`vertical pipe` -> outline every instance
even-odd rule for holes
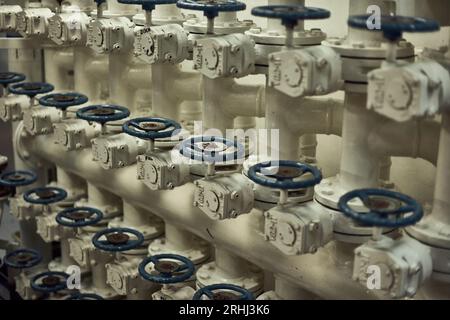
[[[107,59],[104,57],[96,56],[94,52],[90,48],[84,47],[75,47],[74,50],[74,83],[75,91],[79,92],[86,95],[89,99],[89,103],[95,104],[101,102],[102,83],[99,79],[97,74],[94,78],[89,70],[88,65],[92,64],[94,60],[103,59]]]
[[[218,268],[226,272],[226,274],[233,278],[242,276],[248,269],[248,267],[252,265],[251,263],[237,256],[229,251],[223,249],[219,247],[216,247],[215,252],[215,263]]]
[[[172,224],[166,222],[165,227],[165,234],[166,242],[173,244],[174,247],[179,248],[177,249],[181,251],[183,250],[187,250],[192,248],[193,241],[192,240],[194,236],[191,233],[177,227]]]
[[[439,150],[437,166],[436,180],[435,185],[433,206],[432,215],[438,220],[450,226],[450,200],[449,196],[450,188],[450,112],[445,112],[442,116],[442,127],[440,137]]]
[[[128,224],[134,226],[139,226],[144,227],[144,226],[148,225],[150,215],[148,211],[142,209],[132,205],[129,202],[123,201],[123,209],[124,213],[123,220],[125,224]]]
[[[351,190],[361,188],[377,187],[379,175],[379,160],[370,152],[367,138],[369,133],[379,122],[379,116],[370,111],[365,108],[367,96],[365,93],[351,93],[347,92],[345,99],[345,106],[343,118],[342,141],[342,152],[340,168],[340,177],[341,185],[347,190]]]

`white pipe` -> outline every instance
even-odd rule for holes
[[[317,295],[316,295],[309,291],[302,288],[288,280],[286,280],[282,277],[278,275],[275,275],[275,292],[278,296],[284,300],[307,300],[318,299]]]
[[[53,85],[57,91],[60,90],[65,90],[67,91],[73,89],[73,78],[69,75],[72,70],[73,72],[74,63],[74,59],[73,48],[48,47],[44,49],[45,69],[45,81]]]
[[[153,64],[151,68],[152,80],[152,99],[153,113],[154,115],[176,120],[180,120],[180,104],[185,101],[198,101],[202,99],[202,83],[200,74],[196,72],[187,72],[181,71],[179,65],[165,64],[161,64]]]
[[[271,146],[272,150],[278,149],[280,159],[285,160],[298,160],[299,152],[298,148],[299,144],[299,137],[305,134],[330,134],[341,135],[343,104],[340,100],[324,99],[316,99],[292,98],[270,87],[266,87],[266,129],[272,129],[279,130],[279,146]]]
[[[207,129],[218,129],[224,136],[227,129],[234,129],[233,120],[238,116],[253,116],[260,117],[264,116],[265,97],[264,92],[264,86],[254,85],[241,85],[236,83],[234,79],[230,78],[209,79],[203,75],[203,126]]]
[[[175,5],[177,4],[168,4],[166,5],[156,5],[155,9],[153,12],[154,17],[156,18],[177,17],[181,20],[183,19],[183,16],[180,9]]]
[[[284,34],[286,31],[286,26],[282,25],[280,20],[278,19],[268,18],[267,21],[267,29],[271,31],[275,31],[279,33],[280,34]],[[305,5],[305,0],[268,0],[268,4],[271,5]],[[300,20],[299,22],[298,20],[298,24],[296,27],[297,30],[304,30],[304,22]]]
[[[149,210],[162,218],[167,222],[177,225],[231,252],[243,255],[245,259],[269,271],[279,274],[324,298],[332,298],[341,299],[345,291],[345,298],[364,298],[375,297],[372,293],[367,291],[357,283],[351,280],[351,263],[336,267],[335,260],[329,258],[335,254],[329,251],[329,246],[312,255],[290,257],[283,254],[264,240],[255,228],[260,218],[260,212],[241,216],[237,219],[222,221],[218,223],[209,219],[199,209],[192,206],[193,195],[195,188],[193,184],[187,184],[170,191],[151,192],[145,185],[135,179],[136,165],[116,170],[104,171],[96,162],[92,161],[91,149],[84,149],[72,154],[64,153],[54,146],[47,143],[48,137],[39,136],[30,140],[27,145],[30,151],[63,167],[67,170],[76,173],[88,181],[104,188],[135,205]],[[242,235],[237,238],[236,234]]]
[[[121,4],[116,0],[107,0],[107,13],[113,15],[127,16],[131,16],[137,13],[138,13],[141,8],[141,6],[137,5]]]
[[[237,278],[241,277],[246,274],[246,270],[247,271],[251,265],[249,262],[243,259],[229,251],[219,247],[216,247],[215,252],[215,264],[227,277],[232,278]]]
[[[26,81],[39,82],[43,80],[42,55],[42,49],[38,48],[30,49],[23,49],[15,48],[13,49],[8,49],[8,70],[12,72],[16,72],[24,74],[27,78]]]
[[[437,169],[433,205],[433,209],[431,215],[436,218],[436,220],[446,224],[447,226],[450,225],[450,201],[449,197],[450,187],[450,112],[445,112],[442,116],[442,126],[439,145],[439,152],[437,164]]]
[[[342,134],[342,152],[340,168],[340,182],[344,190],[352,190],[360,188],[369,188],[378,186],[379,170],[379,158],[375,157],[368,143],[368,135],[373,130],[384,120],[378,115],[373,112],[366,109],[366,103],[367,95],[363,93],[352,93],[346,92],[345,104]]]
[[[123,220],[125,225],[129,225],[137,227],[144,227],[148,225],[150,221],[150,214],[148,211],[141,208],[135,206],[125,201],[123,201],[123,213],[124,211]]]
[[[98,187],[93,184],[89,182],[88,181],[87,186],[87,187],[89,203],[93,205],[101,207],[110,206],[116,206],[121,209],[121,202],[119,198],[118,197],[102,188]]]
[[[192,233],[185,230],[179,228],[171,223],[165,222],[165,238],[166,242],[172,244],[176,249],[182,251],[187,250],[191,250],[194,244],[193,237]]]
[[[441,129],[441,125],[436,120],[424,120],[412,121],[401,123],[385,119],[380,124],[373,129],[368,138],[368,144],[372,152],[380,156],[408,157],[415,158],[421,158],[426,160],[433,164],[437,164],[437,158],[439,147],[439,138]]]
[[[76,70],[74,74],[74,83],[75,91],[86,95],[89,99],[89,104],[103,103],[102,94],[104,87],[107,87],[108,77],[108,61],[107,56],[101,55],[96,55],[90,48],[82,47],[74,47],[74,70]]]

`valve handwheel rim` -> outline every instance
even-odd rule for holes
[[[68,208],[58,213],[55,219],[58,224],[68,227],[74,227],[72,228],[94,225],[103,219],[103,213],[98,209],[90,207],[75,207],[73,208]]]
[[[217,163],[222,163],[244,159],[245,155],[245,149],[243,145],[237,141],[229,140],[221,137],[209,136],[198,136],[189,138],[181,142],[179,151],[183,156],[200,162]],[[208,150],[212,144],[215,150]],[[231,148],[233,148],[232,152],[226,151]],[[222,144],[222,148],[218,147]]]
[[[36,182],[37,178],[36,174],[30,171],[22,170],[17,170],[15,171],[7,172],[0,175],[0,185],[10,187],[26,186]]]
[[[130,115],[130,111],[125,107],[116,105],[105,104],[101,105],[93,105],[81,108],[76,112],[77,117],[84,120],[103,124],[107,122],[121,120],[126,118]]]
[[[319,169],[315,167],[295,161],[279,160],[281,161],[269,161],[256,164],[250,167],[248,171],[248,176],[253,182],[266,187],[284,190],[292,190],[312,187],[318,184],[322,179],[322,175]],[[301,180],[295,181],[294,179],[302,176],[309,173],[313,176],[306,180]],[[272,168],[277,169],[278,172],[266,174],[262,172],[264,169],[269,170]]]
[[[40,82],[22,82],[10,86],[9,88],[9,92],[20,95],[26,95],[30,97],[34,97],[38,94],[44,94],[50,92],[54,90],[54,86],[48,83]]]
[[[195,269],[194,263],[189,259],[180,255],[172,254],[158,254],[160,255],[155,255],[145,258],[139,265],[138,272],[145,280],[161,284],[171,284],[183,282],[189,279],[194,275]],[[158,274],[152,274],[146,271],[146,267],[152,263]],[[165,260],[174,260],[181,263],[181,264],[171,261],[163,261]],[[175,274],[182,272],[181,274],[175,275]]]
[[[14,72],[0,72],[0,84],[4,86],[6,86],[10,84],[24,81],[26,78],[26,76],[22,74]]]
[[[232,12],[241,11],[246,9],[246,5],[245,3],[233,0],[181,0],[176,3],[179,8],[190,10],[203,11],[205,16],[209,18],[213,18],[218,16],[219,12]]]
[[[339,210],[346,216],[358,222],[367,226],[395,228],[405,227],[417,223],[423,216],[423,211],[422,207],[417,201],[410,197],[401,193],[382,189],[357,189],[345,194],[339,199],[338,206]],[[349,202],[356,198],[360,199],[364,205],[370,211],[366,212],[359,212],[351,208]],[[396,201],[405,204],[398,207],[391,201]],[[385,209],[390,205],[395,207],[392,209]],[[389,218],[394,216],[394,220]],[[405,216],[408,212],[410,215]]]
[[[402,35],[403,32],[428,32],[439,31],[440,27],[439,23],[433,20],[418,17],[396,16],[382,15],[380,20],[381,24],[380,29],[375,29],[372,31],[383,31],[385,37],[392,41],[398,40]],[[348,25],[353,28],[370,30],[367,25],[367,21],[372,17],[369,15],[357,15],[353,16],[350,16],[348,20]]]
[[[138,248],[142,245],[145,239],[143,234],[138,231],[134,229],[128,228],[108,228],[98,232],[93,236],[92,241],[93,245],[97,248],[104,251],[111,252],[121,252]],[[134,240],[130,240],[130,236],[128,234],[132,235],[137,238]],[[99,240],[103,236],[107,238],[106,240]]]
[[[122,127],[123,131],[129,135],[143,139],[150,140],[160,139],[164,138],[168,138],[175,134],[181,130],[181,125],[175,121],[170,119],[154,117],[142,117],[138,118],[132,119],[124,123]]]
[[[194,297],[193,295],[193,300],[202,300],[202,298],[205,294],[210,300],[254,300],[253,294],[246,289],[239,286],[234,285],[230,284],[214,284],[203,287],[195,292]],[[219,290],[223,292],[217,293],[213,292]],[[237,297],[234,293],[240,294]],[[228,293],[231,291],[232,293]]]
[[[30,281],[31,288],[38,292],[53,293],[63,290],[67,289],[67,280],[70,275],[64,272],[51,271],[40,273],[33,277]],[[40,280],[41,284],[38,283]]]
[[[254,16],[270,18],[274,18],[281,19],[283,25],[295,26],[299,20],[309,20],[324,19],[329,18],[331,14],[330,11],[321,8],[313,7],[308,7],[301,5],[270,5],[266,6],[261,6],[253,8],[251,12]]]
[[[99,295],[92,293],[78,293],[80,294],[75,294],[68,297],[66,300],[104,300],[104,298]]]
[[[29,203],[36,204],[41,204],[46,205],[58,202],[64,200],[67,196],[67,192],[61,188],[53,187],[41,187],[26,191],[23,195],[24,200]]]
[[[88,97],[82,94],[74,92],[70,92],[68,93],[60,93],[50,94],[43,97],[39,99],[39,103],[44,106],[53,107],[64,110],[72,106],[82,105],[88,101]]]
[[[21,249],[18,249],[11,252],[6,255],[3,260],[6,266],[16,269],[24,269],[31,268],[39,264],[42,260],[42,255],[37,251],[32,249],[25,248]]]

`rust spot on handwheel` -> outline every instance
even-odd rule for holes
[[[155,264],[155,270],[156,270],[161,273],[172,273],[176,271],[179,267],[178,263],[171,261],[160,261]]]
[[[60,284],[61,282],[60,278],[56,276],[47,276],[42,279],[42,284],[46,286],[47,287],[54,287]]]
[[[49,199],[55,196],[55,192],[51,190],[45,189],[46,190],[42,190],[36,191],[36,194],[39,198],[44,199]]]

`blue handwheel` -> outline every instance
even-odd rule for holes
[[[214,285],[209,285],[202,288],[195,292],[194,297],[193,295],[193,300],[202,300],[202,297],[205,296],[211,300],[254,300],[253,294],[249,291],[241,287],[235,285],[227,284],[212,284]]]
[[[31,268],[37,265],[41,262],[42,258],[41,254],[35,250],[26,248],[22,249],[18,249],[13,251],[9,253],[4,257],[4,261],[5,265],[11,268],[18,269],[22,269]]]
[[[26,76],[22,74],[13,72],[0,72],[0,84],[6,87],[7,86],[10,84],[24,81],[26,78]]]
[[[106,0],[93,0],[96,2],[97,6],[100,6],[101,4],[106,2]]]
[[[92,241],[95,247],[101,250],[111,252],[120,252],[134,249],[139,247],[143,244],[144,240],[144,236],[138,231],[134,229],[128,228],[109,228],[98,232],[93,236]],[[107,238],[104,241],[99,239],[103,237]],[[135,237],[136,239],[132,240],[130,235]]]
[[[161,254],[159,255],[155,255],[144,259],[139,266],[139,275],[146,280],[161,284],[170,284],[183,282],[191,278],[195,271],[195,266],[191,260],[182,256],[174,254]],[[146,269],[149,264],[154,264],[154,270],[156,274],[149,273]]]
[[[254,182],[266,187],[287,190],[306,188],[311,187],[319,183],[322,179],[322,174],[318,168],[295,161],[280,160],[272,162],[268,161],[251,166],[248,172],[248,177]],[[300,177],[309,172],[313,177],[305,180],[293,180]]]
[[[347,193],[340,198],[338,204],[339,210],[348,217],[364,225],[378,227],[399,228],[414,224],[420,220],[423,216],[423,210],[420,204],[409,196],[397,192],[381,189],[358,189]],[[349,202],[354,199],[360,199],[368,211],[358,212],[350,207]]]
[[[246,9],[246,5],[245,3],[233,0],[181,0],[177,2],[177,7],[184,9],[200,11],[203,11],[205,16],[210,19],[218,16],[219,12],[232,12],[241,11]]]
[[[83,294],[79,293],[80,294],[75,294],[68,297],[66,300],[104,300],[104,298],[96,294],[91,293],[87,293]]]
[[[50,272],[45,272],[37,274],[32,278],[30,282],[31,288],[38,292],[51,293],[55,293],[59,291],[67,289],[67,279],[69,278],[69,274],[63,272],[49,271]]]
[[[38,188],[32,189],[25,192],[23,196],[24,200],[29,203],[46,205],[58,202],[64,200],[67,196],[67,192],[61,188],[53,187],[40,187]]]
[[[4,173],[0,175],[0,185],[9,187],[13,187],[24,186],[29,185],[33,183],[37,180],[37,178],[36,174],[30,171],[22,170],[16,170],[18,171],[13,171]]]
[[[177,0],[118,0],[119,3],[125,4],[142,5],[142,8],[147,11],[154,10],[156,5],[173,4],[177,2]]]
[[[170,137],[181,129],[181,125],[173,120],[163,118],[149,117],[143,117],[130,120],[124,123],[122,127],[123,131],[124,132],[132,136],[148,140],[152,140],[166,138]]]
[[[211,163],[221,163],[230,161],[243,159],[245,156],[245,148],[241,143],[220,137],[208,136],[199,136],[195,137],[189,138],[181,142],[180,147],[180,153],[184,156],[193,160]]]
[[[290,27],[294,27],[299,20],[325,19],[330,17],[330,11],[320,8],[312,7],[308,7],[301,5],[269,5],[267,6],[261,6],[253,8],[251,12],[253,16],[281,19],[283,25]]]
[[[85,95],[73,92],[68,93],[62,93],[50,94],[43,97],[39,99],[39,103],[43,106],[54,107],[65,111],[68,107],[80,105],[85,103],[89,100]]]
[[[89,207],[75,207],[73,208],[69,208],[65,209],[57,214],[56,219],[57,223],[64,226],[73,228],[94,225],[103,219],[103,212],[95,208]]]
[[[381,23],[380,28],[369,29],[368,24],[372,19],[372,15],[358,15],[354,16],[350,16],[348,20],[348,25],[353,28],[370,30],[371,31],[383,31],[384,36],[389,40],[395,41],[401,38],[403,32],[429,32],[438,31],[440,28],[439,23],[433,20],[418,17],[396,16],[382,15],[380,21]]]
[[[77,117],[81,119],[93,122],[97,122],[103,124],[107,122],[120,120],[128,117],[131,114],[127,108],[121,106],[105,104],[106,105],[95,105],[84,107],[80,109],[76,112]]]
[[[22,82],[10,86],[9,89],[10,92],[19,95],[26,95],[30,97],[31,98],[39,94],[44,94],[50,92],[54,90],[54,86],[48,83],[38,82]]]

